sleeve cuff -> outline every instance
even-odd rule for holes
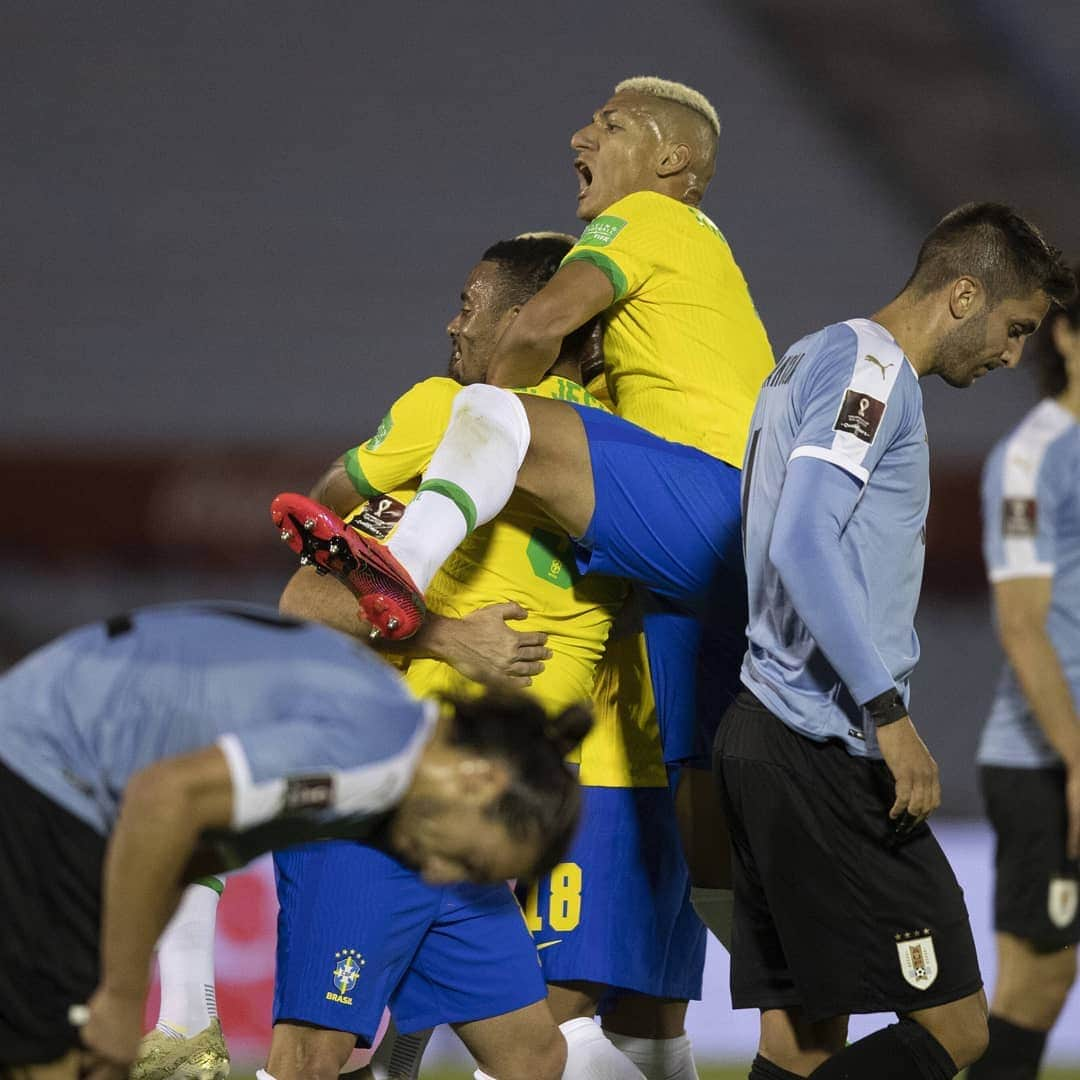
[[[853,462],[841,452],[828,448],[811,445],[796,447],[789,455],[789,461],[802,457],[807,457],[827,461],[837,466],[857,479],[864,485],[868,482],[870,474],[866,468]]]
[[[1042,578],[1053,577],[1055,570],[1055,565],[1051,563],[1035,562],[1021,565],[1017,564],[988,569],[988,580],[995,584],[1003,581],[1027,578]]]
[[[345,454],[345,465],[346,471],[354,487],[359,494],[367,498],[382,494],[372,486],[365,475],[359,460],[360,447],[356,447]]]
[[[603,253],[588,249],[582,249],[571,252],[560,265],[564,266],[575,261],[586,261],[597,267],[609,280],[613,289],[613,302],[622,299],[628,291],[628,284],[625,274],[611,258]]]
[[[233,734],[224,734],[216,742],[225,757],[232,781],[232,828],[236,830],[246,829],[274,817],[281,809],[284,792],[284,781],[279,779],[259,784],[254,782],[246,755],[238,737]]]

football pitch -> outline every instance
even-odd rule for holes
[[[698,1066],[700,1080],[746,1080],[749,1069],[749,1062],[745,1065],[729,1066]],[[445,1069],[425,1070],[421,1074],[421,1080],[472,1080],[472,1073],[462,1069]],[[1080,1065],[1072,1068],[1043,1069],[1040,1073],[1040,1080],[1080,1080]],[[254,1075],[234,1075],[232,1080],[254,1080]]]

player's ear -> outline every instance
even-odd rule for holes
[[[985,300],[985,291],[981,282],[972,277],[966,276],[956,279],[949,290],[949,305],[951,314],[957,319],[963,319],[975,313],[980,308],[980,301]]]
[[[480,756],[470,756],[464,758],[459,762],[456,775],[458,796],[466,806],[479,807],[485,806],[507,789],[510,783],[510,770],[504,763],[491,758]]]
[[[684,171],[690,166],[692,159],[691,147],[684,143],[669,144],[663,151],[657,166],[657,175],[663,177],[674,176]]]

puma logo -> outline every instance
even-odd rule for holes
[[[894,363],[884,364],[873,355],[867,354],[865,360],[879,367],[882,374],[883,380],[885,380],[887,369],[895,365]]]

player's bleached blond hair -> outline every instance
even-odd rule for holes
[[[721,127],[720,120],[716,109],[702,93],[684,84],[654,76],[638,76],[623,80],[616,85],[614,93],[630,92],[653,96],[680,104],[693,110],[703,117],[710,125],[715,135],[719,138]]]
[[[572,246],[577,243],[577,237],[567,233],[556,231],[532,231],[521,233],[512,238],[516,240],[559,240],[567,243]]]

